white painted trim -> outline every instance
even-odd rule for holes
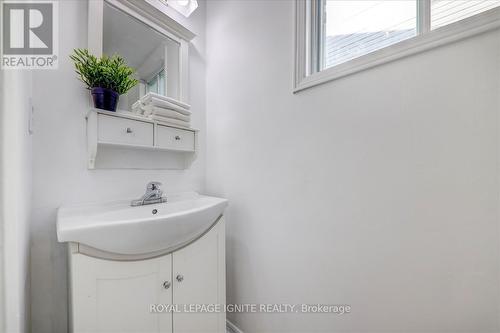
[[[103,1],[89,1],[88,4],[88,50],[93,54],[99,57],[102,56],[103,27]]]
[[[296,89],[300,84],[303,79],[309,74],[307,70],[308,66],[308,56],[306,53],[308,49],[306,45],[310,45],[307,40],[309,35],[307,28],[306,19],[308,15],[306,10],[307,6],[305,0],[297,0],[295,7],[295,58],[294,81],[294,88]]]
[[[227,327],[230,331],[227,333],[244,333],[243,331],[230,321],[227,318],[226,321],[226,325]]]
[[[103,0],[113,7],[123,12],[141,22],[149,26],[163,35],[179,43],[182,37],[175,33],[175,30],[169,27],[166,23],[159,20],[149,11],[147,11],[136,5],[143,2],[133,3],[127,0]]]
[[[429,33],[428,32],[430,31],[431,21],[430,23],[431,13],[431,0],[420,0],[422,1],[417,1],[417,34]]]
[[[190,100],[189,89],[189,42],[185,40],[181,40],[179,50],[179,68],[178,97],[180,101],[189,104]]]
[[[156,8],[160,12],[164,14],[158,17],[160,23],[167,23],[168,28],[175,30],[171,32],[180,38],[185,40],[190,41],[197,35],[180,23],[174,19],[170,17],[165,8],[165,3],[160,0],[146,0],[142,2],[135,0],[127,0],[136,6],[144,8],[146,3],[150,7]]]
[[[306,29],[305,18],[305,4],[304,0],[298,0],[296,4],[295,69],[293,93],[296,93],[305,89],[330,81],[337,79],[383,64],[406,57],[491,30],[496,29],[500,27],[500,8],[496,8],[448,25],[387,47],[341,64],[307,76],[305,75],[307,46],[305,42]]]
[[[129,0],[104,0],[123,11],[145,22],[152,27],[159,30],[160,32],[177,41],[182,39],[190,41],[196,36],[194,33],[172,18],[164,10],[165,5],[157,0],[147,0],[143,1]]]

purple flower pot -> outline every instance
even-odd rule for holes
[[[91,88],[91,93],[94,103],[94,107],[105,110],[115,112],[116,110],[119,98],[119,94],[112,90],[104,88],[99,87]]]

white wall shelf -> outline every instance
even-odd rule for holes
[[[186,169],[196,156],[197,146],[197,136],[198,130],[194,129],[175,126],[125,111],[111,112],[99,109],[91,108],[86,116],[87,128],[87,163],[89,169],[103,168],[138,169]]]

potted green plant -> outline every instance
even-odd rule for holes
[[[125,63],[124,58],[118,55],[109,56],[105,55],[99,58],[93,55],[86,49],[75,49],[73,54],[69,56],[73,60],[77,73],[90,91],[93,98],[94,107],[110,111],[116,111],[119,95],[124,94],[139,82],[133,76],[135,71]]]

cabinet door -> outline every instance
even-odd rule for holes
[[[173,253],[173,303],[182,306],[191,306],[213,304],[220,304],[221,310],[224,311],[225,299],[225,248],[224,221],[222,217],[217,224],[206,234],[198,240],[183,249]],[[215,313],[185,312],[183,313],[175,313],[173,317],[173,332],[178,333],[225,333],[225,312]]]
[[[172,332],[172,312],[151,313],[151,306],[158,304],[170,305],[172,298],[172,286],[167,286],[171,279],[172,255],[141,261],[114,261],[97,259],[81,254],[72,254],[71,258],[72,322],[73,332],[139,332],[143,333],[156,332]]]

